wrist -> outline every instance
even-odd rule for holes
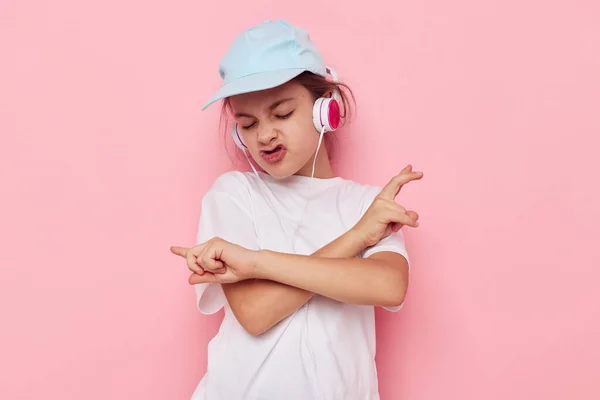
[[[355,227],[354,227],[343,234],[356,249],[356,253],[360,253],[362,251],[367,248],[366,241],[363,234]]]
[[[256,251],[253,258],[253,272],[251,278],[256,279],[269,279],[266,277],[267,273],[264,267],[268,265],[268,262],[265,262],[265,258],[268,258],[270,250],[261,249]]]

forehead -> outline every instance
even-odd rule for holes
[[[274,88],[258,91],[232,96],[229,98],[230,104],[234,113],[239,112],[246,112],[254,110],[264,110],[266,109],[275,102],[283,98],[292,98],[301,100],[310,98],[310,94],[307,89],[298,83],[293,81],[291,81]]]

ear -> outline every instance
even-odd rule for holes
[[[325,92],[322,97],[329,98],[331,98],[333,94],[333,91],[331,90],[329,90]]]

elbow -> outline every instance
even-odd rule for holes
[[[259,312],[252,307],[247,306],[242,308],[237,312],[233,312],[236,318],[244,330],[249,334],[253,336],[257,337],[263,334],[269,330],[272,326],[271,322],[267,320],[265,311]]]
[[[400,307],[404,302],[408,287],[408,262],[406,258],[399,254],[391,252],[381,252],[373,255],[372,257],[380,262],[380,269],[381,273],[378,282],[378,286],[379,290],[375,291],[379,294],[379,305],[385,307]]]
[[[269,328],[266,324],[262,324],[255,321],[244,321],[246,322],[241,324],[245,331],[249,334],[255,337],[257,337],[265,333]]]
[[[385,296],[382,300],[381,306],[388,307],[397,307],[401,306],[404,302],[406,296],[407,290],[407,284],[402,281],[396,283],[389,286],[388,290],[384,291]]]
[[[404,303],[405,297],[406,292],[401,290],[396,290],[391,292],[383,301],[383,302],[382,306],[387,307],[398,307],[402,305]]]

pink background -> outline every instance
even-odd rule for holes
[[[397,201],[421,213],[421,227],[406,234],[414,265],[406,306],[398,315],[378,311],[378,359],[382,400],[467,399],[600,399],[599,223],[600,43],[599,4],[592,1],[454,1],[388,2],[306,1],[302,2],[242,1],[222,5],[189,1],[5,1],[0,2],[0,92],[1,266],[0,395],[1,399],[188,399],[205,370],[207,342],[215,332],[221,315],[205,317],[197,313],[185,263],[169,253],[169,245],[193,245],[202,196],[217,175],[232,167],[218,129],[218,106],[201,113],[200,107],[219,85],[217,64],[229,43],[241,30],[264,19],[284,18],[309,30],[328,61],[355,90],[359,106],[355,124],[340,134],[336,168],[342,176],[367,183],[382,184],[409,162],[425,173],[425,179],[406,188]]]

